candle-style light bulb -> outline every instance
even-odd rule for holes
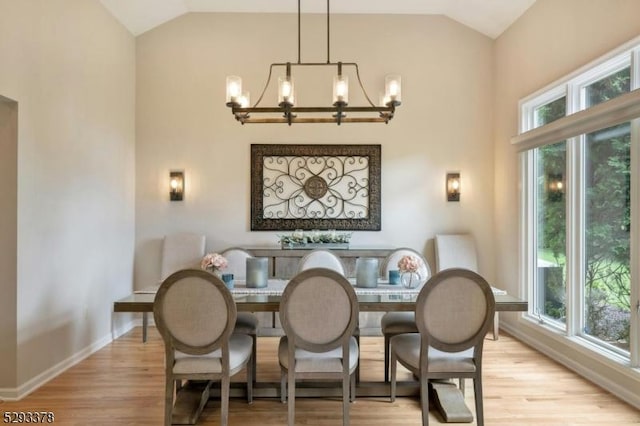
[[[334,105],[338,103],[348,104],[349,91],[348,82],[348,77],[343,75],[335,75],[334,78],[334,88],[333,93],[334,91],[333,101]]]
[[[227,104],[238,104],[242,93],[242,79],[237,76],[228,76],[226,80],[226,100]]]
[[[294,83],[292,78],[282,78],[282,76],[279,80],[279,91],[278,100],[279,104],[284,104],[282,103],[293,105],[294,103]]]
[[[394,102],[395,104],[399,105],[401,101],[401,77],[398,75],[389,75],[385,77],[385,94],[389,99],[390,102]]]
[[[239,99],[239,103],[241,108],[249,108],[250,104],[250,93],[245,91]]]

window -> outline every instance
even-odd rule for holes
[[[522,152],[523,201],[522,205],[524,258],[521,267],[523,283],[529,294],[529,311],[526,316],[535,324],[584,341],[586,345],[604,354],[637,360],[639,349],[632,347],[631,339],[633,318],[631,296],[640,279],[632,276],[632,240],[640,231],[632,229],[631,217],[637,207],[632,202],[631,178],[640,172],[640,165],[631,161],[632,146],[640,146],[634,122],[640,121],[640,108],[621,119],[613,110],[620,103],[629,101],[638,108],[640,95],[630,92],[640,85],[640,64],[633,56],[640,57],[640,42],[606,60],[582,70],[551,88],[521,102],[521,134],[514,141]],[[591,113],[592,120],[581,120],[576,112],[585,111],[582,116],[597,106]],[[624,95],[619,102],[607,102]]]
[[[584,335],[603,343],[629,351],[630,303],[630,178],[630,123],[619,125],[588,134],[585,138],[585,172],[582,181],[584,197],[584,226],[581,230],[584,243],[583,257],[580,262],[583,268],[582,301],[584,312],[581,325]]]
[[[535,193],[536,255],[535,262],[536,266],[533,306],[534,312],[540,319],[544,318],[556,322],[558,326],[564,328],[566,313],[565,303],[566,287],[565,281],[566,273],[566,234],[565,229],[566,217],[565,188],[566,166],[566,140],[535,149]],[[535,127],[539,127],[566,116],[566,95],[533,109]]]

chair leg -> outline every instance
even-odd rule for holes
[[[459,378],[459,388],[463,396],[465,395],[465,379],[463,378]]]
[[[499,313],[497,312],[496,311],[494,315],[493,330],[493,340],[496,341],[498,340],[499,336]]]
[[[356,382],[355,377],[354,375],[350,375],[350,401],[353,403],[355,403],[356,395]]]
[[[253,375],[253,382],[254,386],[256,384],[257,376],[257,332],[251,335],[251,336],[253,340],[252,357]]]
[[[475,394],[474,396],[475,400],[476,416],[476,422],[477,426],[484,426],[483,403],[483,399],[482,382],[481,378],[478,376],[473,379],[474,385],[474,390]]]
[[[387,334],[384,334],[384,381],[385,383],[389,382],[389,371],[390,365],[389,356],[390,346],[389,348],[390,342],[390,337],[392,337]]]
[[[348,373],[343,375],[342,385],[343,395],[343,426],[349,426],[349,417],[350,395],[350,391],[351,387],[350,384],[351,380],[350,376],[352,376]]]
[[[288,426],[294,426],[295,422],[295,372],[293,371],[290,373],[288,373],[288,385],[287,389],[288,397],[287,395],[288,407]]]
[[[230,385],[230,376],[227,375],[222,377],[221,384],[221,426],[227,426],[228,424],[229,401]]]
[[[286,403],[287,399],[287,388],[286,384],[287,376],[285,373],[284,369],[281,368],[281,401],[282,403]]]
[[[174,393],[174,381],[168,373],[166,377],[165,390],[165,400],[164,423],[165,426],[171,426],[172,422],[173,403]]]
[[[356,383],[359,383],[360,381],[360,362],[359,358],[358,361],[355,372],[355,375]],[[358,329],[358,334],[354,336],[356,340],[357,346],[359,349],[360,347],[360,336],[359,331]],[[358,359],[360,356],[360,353],[358,353]]]
[[[423,376],[421,373],[420,378],[420,396],[421,402],[422,420],[423,426],[428,426],[429,422],[429,385],[428,380],[425,373],[423,378]]]
[[[248,362],[246,366],[247,370],[247,402],[252,405],[253,399],[253,385],[255,382],[255,365],[253,361],[253,354],[252,359]]]
[[[396,382],[397,364],[395,354],[391,353],[390,358],[391,381],[390,388],[391,386],[390,393],[390,401],[394,403],[396,396]]]

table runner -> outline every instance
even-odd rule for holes
[[[234,284],[234,288],[230,289],[231,293],[238,296],[249,295],[259,295],[280,296],[289,280],[285,279],[269,279],[267,287],[259,288],[247,288],[245,280],[235,280]],[[400,285],[390,285],[387,280],[380,279],[378,283],[378,286],[374,288],[362,288],[354,285],[354,289],[357,295],[417,295],[421,289],[424,283],[413,289],[408,289]],[[143,294],[155,294],[159,286],[152,286],[144,289],[135,291],[134,293]],[[493,294],[506,294],[505,291],[492,287]],[[355,278],[349,278],[350,283],[355,285]]]

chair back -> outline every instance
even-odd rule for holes
[[[223,272],[233,274],[235,279],[239,279],[242,280],[246,279],[246,259],[254,256],[248,251],[244,249],[235,247],[224,250],[221,254],[223,256],[227,259],[228,263],[227,269]]]
[[[222,281],[214,275],[199,269],[187,269],[173,273],[161,285],[155,296],[153,312],[155,322],[168,350],[173,349],[192,355],[200,355],[209,353],[221,347],[229,338],[233,330],[237,313],[235,303],[231,294]]]
[[[298,266],[298,273],[313,268],[324,268],[333,270],[344,276],[345,274],[345,268],[341,259],[330,251],[319,249],[317,250],[313,250],[300,259]]]
[[[313,268],[304,271],[293,277],[286,286],[281,299],[279,313],[282,326],[291,343],[296,347],[313,352],[325,352],[336,348],[346,343],[353,333],[356,327],[358,315],[358,305],[356,295],[353,287],[341,273],[325,268]]]
[[[490,286],[482,276],[468,269],[453,268],[434,274],[421,290],[416,303],[416,324],[422,336],[423,347],[429,346],[444,352],[459,352],[475,347],[475,354],[481,353],[484,338],[492,323],[495,310],[495,300]]]
[[[190,233],[176,233],[164,237],[162,249],[160,281],[164,281],[171,274],[179,270],[198,267],[205,251],[205,235]]]
[[[400,248],[390,252],[383,262],[382,269],[383,277],[387,277],[390,270],[398,270],[398,262],[403,256],[408,255],[414,256],[420,260],[422,264],[418,271],[422,282],[424,282],[431,277],[431,273],[429,265],[425,258],[418,252],[410,248]]]
[[[447,235],[435,235],[436,272],[451,268],[464,268],[476,272],[478,271],[477,256],[476,248],[474,239],[471,234],[451,234]]]

